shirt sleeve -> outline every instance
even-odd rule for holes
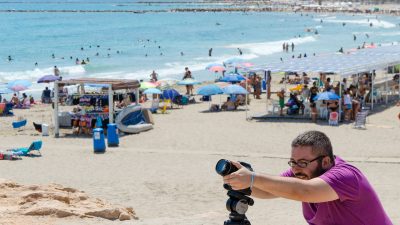
[[[294,177],[294,175],[291,169],[287,169],[287,170],[281,173],[280,176],[283,177]]]
[[[354,171],[350,168],[342,166],[343,167],[335,167],[331,169],[319,177],[320,178],[330,185],[332,189],[336,192],[339,197],[340,201],[350,200],[354,200],[358,199],[359,195],[359,180],[357,174],[356,176],[356,171]]]

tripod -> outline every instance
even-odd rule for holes
[[[249,204],[251,207],[254,203],[254,200],[251,198],[243,194],[249,194],[247,193],[242,193],[237,191],[229,190],[227,194],[230,198],[227,200],[226,205],[227,210],[231,212],[229,215],[229,220],[224,221],[224,225],[251,225],[250,221],[247,218],[245,214],[247,211]]]

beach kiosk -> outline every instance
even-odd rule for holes
[[[108,88],[108,103],[109,107],[108,112],[109,123],[114,123],[114,104],[113,99],[114,91],[119,90],[134,90],[136,96],[139,96],[139,91],[140,83],[138,80],[128,79],[113,79],[91,78],[82,78],[80,79],[74,79],[58,81],[54,82],[54,109],[53,113],[54,121],[54,133],[55,137],[59,137],[59,120],[58,116],[59,110],[59,93],[60,87],[71,85],[77,85],[94,84],[101,85]],[[139,97],[136,97],[136,104],[139,104]]]

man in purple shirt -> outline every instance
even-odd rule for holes
[[[307,222],[312,225],[393,225],[386,213],[377,195],[365,176],[355,167],[349,164],[337,156],[333,156],[332,146],[330,140],[324,133],[317,131],[309,131],[301,134],[292,141],[292,149],[290,161],[288,163],[291,168],[280,175],[282,176],[273,176],[250,171],[237,162],[232,162],[240,170],[223,177],[224,183],[228,184],[235,190],[244,189],[250,187],[252,190],[252,196],[265,199],[279,197],[300,201],[302,202],[303,214]]]

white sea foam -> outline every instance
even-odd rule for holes
[[[373,25],[373,27],[392,28],[396,27],[396,25],[392,23],[382,20],[372,19],[366,20],[368,19],[358,20],[342,20],[331,18],[327,18],[323,19],[323,22],[332,23],[340,23],[357,24],[365,26],[370,26],[371,22]],[[320,21],[322,19],[313,19],[316,21]]]
[[[271,42],[254,43],[238,44],[234,44],[226,46],[224,47],[229,48],[238,48],[247,50],[252,54],[262,56],[269,55],[283,51],[282,50],[282,44],[285,42],[289,43],[289,44],[293,42],[296,45],[302,44],[304,43],[316,41],[316,38],[312,36],[308,36],[306,37],[298,38],[294,38],[286,40],[275,41]]]
[[[382,33],[377,33],[377,35],[382,36],[400,36],[400,32],[380,32]]]
[[[35,82],[41,77],[45,75],[53,74],[53,67],[49,67],[47,68],[36,68],[32,70],[21,71],[7,72],[0,72],[0,78],[2,79],[1,82],[7,82],[18,79],[24,79],[29,80],[33,82]],[[60,67],[59,69],[60,71],[62,76],[65,76],[72,77],[85,74],[85,70],[83,66],[79,65],[75,66]]]

